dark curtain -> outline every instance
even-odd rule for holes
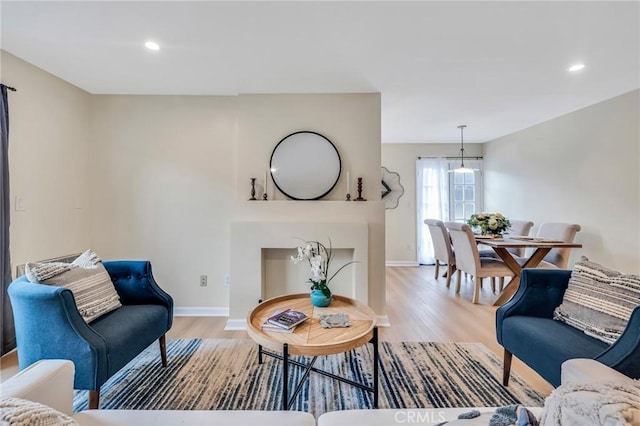
[[[2,200],[0,210],[0,302],[1,315],[0,316],[0,340],[1,356],[16,347],[15,331],[12,311],[7,291],[7,289],[12,279],[9,246],[10,201],[9,190],[9,171],[8,156],[9,142],[8,138],[9,126],[9,116],[7,86],[0,84],[1,99],[0,102],[0,186],[2,189]]]

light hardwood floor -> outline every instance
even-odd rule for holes
[[[481,291],[479,304],[475,305],[471,303],[473,288],[471,280],[463,279],[459,296],[454,294],[454,284],[447,290],[444,278],[434,280],[434,267],[386,267],[387,311],[391,327],[380,327],[380,339],[388,341],[481,342],[501,358],[503,349],[497,342],[495,336],[495,308],[491,304],[496,295],[492,293],[487,279]],[[245,331],[224,331],[226,317],[176,317],[172,328],[167,335],[168,338],[212,338],[249,339]],[[538,391],[546,396],[553,388],[532,370],[514,357],[512,371],[521,375]],[[15,351],[0,359],[0,375],[3,380],[17,372],[17,362]]]

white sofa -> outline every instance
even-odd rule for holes
[[[480,417],[471,420],[455,421],[461,413],[467,413],[474,408],[466,408],[400,409],[356,410],[329,412],[318,417],[318,426],[352,426],[356,425],[379,426],[406,425],[436,425],[445,421],[447,426],[458,424],[468,426],[487,425],[496,407],[475,408],[481,413]],[[594,384],[600,382],[630,383],[634,381],[628,377],[596,361],[589,359],[573,359],[563,363],[561,380],[562,384]],[[627,423],[604,423],[608,425],[625,424],[631,426],[640,425],[640,406],[635,409],[626,412]],[[561,426],[598,426],[593,423],[586,423],[580,419],[576,420],[575,413],[569,413],[570,420]],[[529,410],[539,419],[543,409],[539,407],[530,407]],[[595,404],[599,403],[597,394],[592,394],[587,396],[583,395],[586,399],[593,398]]]
[[[308,413],[293,411],[250,411],[214,410],[210,411],[146,410],[89,410],[72,415],[74,365],[71,361],[61,360],[44,360],[35,363],[4,382],[0,386],[0,397],[13,397],[38,402],[73,417],[75,421],[81,425],[151,425],[155,426],[194,425],[219,425],[240,426],[256,424],[270,426],[316,426],[316,419]],[[350,410],[330,412],[321,415],[317,420],[318,426],[352,426],[356,425],[379,426],[410,424],[434,425],[441,422],[455,420],[460,413],[467,412],[472,408],[456,408],[436,409],[404,409]],[[595,361],[586,359],[574,359],[564,363],[562,369],[562,383],[628,382],[633,380]],[[468,424],[486,424],[495,408],[477,408],[483,415]],[[633,415],[633,421],[628,424],[640,424],[640,407]],[[532,412],[538,416],[542,408],[531,408]]]
[[[262,425],[271,426],[316,426],[316,420],[311,414],[297,411],[201,410],[180,411],[176,410],[88,410],[72,415],[74,364],[67,360],[41,360],[29,366],[1,384],[0,389],[0,396],[19,398],[41,403],[72,417],[81,426],[89,425],[112,426],[118,425],[157,426],[195,425],[204,426],[218,425],[233,426]]]

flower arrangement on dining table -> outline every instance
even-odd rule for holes
[[[344,264],[328,278],[329,274],[329,270],[333,256],[331,241],[329,238],[329,248],[318,241],[308,241],[304,240],[304,245],[297,248],[297,256],[290,256],[294,263],[299,263],[307,260],[311,268],[311,275],[308,280],[311,285],[311,290],[321,290],[325,297],[330,298],[332,294],[329,288],[329,283],[343,268],[357,261],[351,261]]]
[[[500,213],[482,213],[473,214],[467,222],[469,226],[480,229],[483,235],[489,234],[490,235],[500,235],[510,228],[511,224],[509,220]]]

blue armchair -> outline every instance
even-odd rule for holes
[[[14,313],[19,366],[21,370],[41,359],[69,359],[75,363],[74,389],[89,390],[89,408],[96,409],[99,405],[100,387],[114,374],[158,338],[162,363],[166,367],[165,333],[171,328],[173,317],[173,299],[157,285],[152,275],[150,261],[106,261],[102,263],[110,276],[123,306],[100,317],[87,324],[78,311],[71,291],[63,287],[31,283],[23,275],[11,283],[8,290]]]
[[[623,334],[611,345],[590,336],[579,330],[560,321],[553,320],[553,310],[561,304],[572,271],[553,269],[523,269],[519,288],[511,300],[499,308],[496,313],[496,326],[497,340],[504,347],[503,385],[508,385],[512,355],[516,356],[554,386],[559,386],[561,365],[566,360],[576,358],[587,358],[594,359],[632,378],[640,378],[640,305],[634,309]]]

